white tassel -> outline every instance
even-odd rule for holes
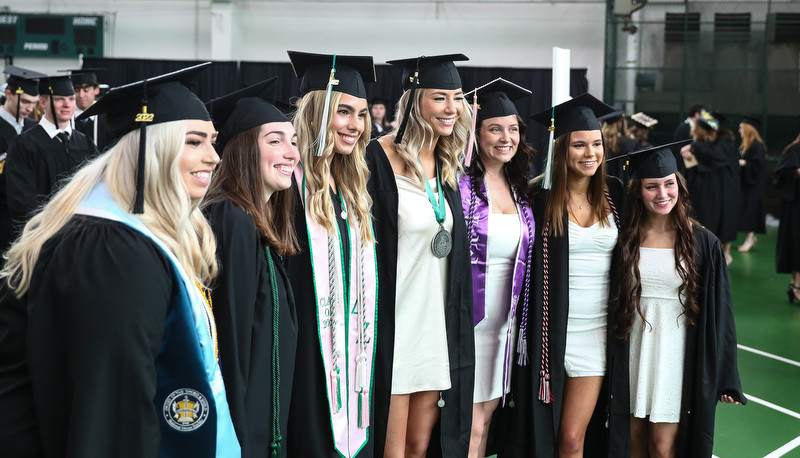
[[[552,183],[552,168],[553,156],[554,134],[554,117],[551,117],[551,124],[549,128],[548,127],[549,132],[548,149],[543,177],[543,182],[542,187],[545,189],[551,189]]]
[[[317,150],[315,154],[316,157],[321,157],[323,154],[326,146],[327,128],[329,113],[329,108],[332,91],[333,86],[338,84],[338,80],[335,79],[335,71],[336,54],[333,57],[333,62],[328,84],[326,88],[326,93],[323,107],[324,107],[322,116],[320,121],[319,132],[316,142],[317,144]]]

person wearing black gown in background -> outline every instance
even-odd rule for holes
[[[624,111],[620,108],[615,107],[615,111],[598,119],[602,124],[602,129],[605,149],[609,159],[628,154],[636,150],[641,148],[638,142],[634,139],[630,137],[625,125],[625,116]],[[607,175],[619,178],[623,184],[623,189],[627,189],[627,184],[629,180],[628,160],[618,160],[611,162],[607,162]]]
[[[297,322],[293,296],[281,258],[295,253],[297,244],[292,223],[293,197],[291,174],[299,159],[294,126],[268,99],[277,77],[207,102],[207,106],[219,132],[216,146],[223,160],[215,172],[202,208],[216,237],[220,271],[212,287],[211,295],[219,340],[220,364],[233,420],[244,458],[273,456],[288,457],[285,446],[297,339]]]
[[[762,124],[758,119],[751,117],[744,117],[739,125],[739,133],[742,139],[740,150],[741,155],[739,162],[741,173],[741,214],[738,227],[738,231],[747,233],[745,240],[742,245],[738,247],[738,251],[743,252],[749,251],[757,240],[754,233],[762,234],[766,233],[765,210],[765,182],[766,150],[758,129]]]
[[[28,224],[8,253],[8,260],[0,276],[0,441],[4,456],[163,458],[168,457],[240,457],[240,450],[229,411],[217,357],[213,314],[202,289],[216,274],[214,234],[198,208],[219,158],[213,147],[215,129],[202,102],[186,86],[207,63],[190,68],[113,89],[83,115],[107,113],[112,137],[120,139],[113,148],[81,169]]]
[[[287,455],[293,457],[324,458],[352,457],[381,458],[388,405],[387,385],[380,378],[376,346],[383,318],[378,312],[378,294],[383,294],[383,286],[377,283],[376,247],[370,212],[372,202],[366,188],[368,174],[364,153],[370,134],[370,120],[364,82],[374,82],[375,74],[372,56],[323,55],[290,51],[289,56],[296,75],[302,78],[294,121],[302,165],[295,169],[293,190],[297,192],[294,216],[294,225],[300,247],[298,254],[286,258],[287,270],[295,296],[298,321],[298,340],[294,381],[287,434]]]
[[[776,272],[791,274],[791,282],[787,290],[789,302],[800,301],[800,237],[797,236],[800,232],[800,134],[796,139],[785,147],[774,171],[773,183],[781,200],[781,208],[776,251]]]

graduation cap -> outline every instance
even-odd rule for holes
[[[724,124],[727,120],[727,117],[722,113],[718,110],[710,107],[709,111],[713,117],[714,117],[718,120],[720,125]]]
[[[569,132],[601,130],[601,125],[597,118],[612,113],[614,109],[588,93],[585,93],[570,100],[549,108],[531,116],[532,119],[547,127],[550,132],[547,159],[542,187],[550,190],[552,180],[551,174],[552,170],[553,139]]]
[[[643,128],[652,129],[659,121],[647,115],[642,112],[638,112],[630,116],[630,118],[634,123]]]
[[[502,78],[498,78],[471,91],[464,95],[472,94],[473,102],[473,126],[471,135],[473,135],[477,125],[485,119],[514,115],[518,115],[518,111],[513,102],[527,96],[532,95],[531,91]],[[470,165],[474,142],[470,141],[468,145],[467,152],[465,159],[465,164]]]
[[[369,103],[370,103],[370,106],[378,104],[381,105],[388,106],[388,104],[386,100],[382,98],[378,97],[374,97]]]
[[[296,76],[301,79],[301,96],[313,90],[327,90],[330,83],[333,90],[351,95],[358,98],[367,99],[363,82],[372,82],[376,80],[372,56],[352,56],[308,53],[293,51],[287,51]]]
[[[44,76],[39,79],[39,90],[41,95],[70,96],[75,94],[72,82],[71,77],[67,75],[58,75],[56,76]]]
[[[402,67],[403,71],[402,80],[403,90],[411,90],[410,96],[405,111],[402,123],[399,127],[394,142],[398,145],[402,140],[414,100],[416,90],[424,88],[446,90],[456,90],[462,88],[460,76],[454,64],[455,61],[466,61],[470,59],[462,54],[446,54],[448,55],[426,56],[388,61],[390,65]]]
[[[598,117],[598,121],[602,123],[610,123],[612,124],[624,118],[625,116],[625,112],[623,107],[619,105],[615,105],[612,107],[614,111],[606,115]]]
[[[686,139],[661,145],[648,147],[637,151],[607,159],[607,163],[623,159],[630,162],[631,170],[631,178],[637,179],[652,178],[663,178],[678,171],[675,157],[670,148],[684,145],[690,143],[692,139]]]
[[[744,116],[740,123],[747,124],[748,124],[752,126],[757,129],[760,129],[762,126],[762,122],[757,118],[753,116]]]
[[[78,87],[87,85],[94,86],[99,86],[99,83],[97,79],[96,72],[105,70],[105,68],[85,68],[83,69],[77,69],[59,70],[62,72],[69,72],[74,87]]]
[[[210,61],[174,72],[113,88],[101,99],[84,111],[77,119],[82,120],[95,115],[105,114],[110,143],[130,132],[140,128],[140,138],[136,193],[132,213],[141,214],[144,210],[144,166],[146,150],[146,126],[173,121],[194,119],[207,121],[211,119],[204,105],[197,96],[188,89],[187,85],[203,70],[210,66]]]
[[[267,123],[276,122],[289,122],[286,116],[273,104],[276,97],[275,83],[278,78],[273,77],[245,88],[211,100],[205,104],[219,132],[216,143],[219,151],[223,151],[226,143],[236,135]]]
[[[20,118],[19,112],[21,100],[19,96],[24,93],[33,96],[39,96],[39,83],[38,79],[47,76],[45,74],[14,66],[8,66],[2,71],[10,76],[7,79],[7,86],[13,93],[17,94],[16,121],[19,122]]]
[[[707,110],[703,109],[698,117],[696,121],[705,127],[714,131],[718,131],[720,126],[720,122],[718,118],[713,115]]]

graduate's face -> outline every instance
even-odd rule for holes
[[[358,140],[365,130],[365,126],[368,112],[368,105],[366,99],[358,98],[346,93],[342,93],[336,112],[332,115],[331,128],[334,134],[334,151],[337,153],[347,155],[352,152]]]
[[[261,125],[258,138],[258,146],[260,153],[260,169],[267,195],[289,188],[291,184],[292,173],[300,158],[297,142],[297,134],[291,122],[273,122]]]
[[[79,109],[84,110],[88,109],[95,101],[98,94],[99,96],[99,86],[88,85],[84,85],[75,87],[75,97],[76,103]]]
[[[12,94],[10,90],[6,90],[6,94],[7,102],[4,106],[11,116],[17,116],[21,118],[30,116],[34,109],[39,99],[39,96],[32,96],[25,93],[19,94]],[[17,98],[19,98],[19,113],[17,113]]]
[[[43,107],[48,119],[55,124],[59,124],[70,121],[74,113],[75,107],[75,99],[74,95],[66,96],[52,95],[54,96],[44,96],[40,98],[40,103]],[[53,105],[56,110],[53,114],[49,98],[53,97]]]
[[[479,148],[481,160],[487,169],[492,169],[508,162],[515,156],[520,141],[519,124],[516,114],[507,116],[489,118],[482,121],[479,131]]]
[[[456,122],[463,112],[463,91],[460,89],[452,90],[430,89],[424,89],[420,99],[420,115],[428,124],[432,126],[435,136],[439,137],[443,137],[451,135]]]
[[[370,114],[373,119],[373,121],[377,121],[382,120],[385,116],[386,112],[386,108],[384,104],[380,103],[376,103],[372,105],[370,110]]]
[[[201,199],[205,194],[210,183],[213,172],[220,159],[213,145],[216,138],[216,133],[212,121],[194,120],[188,120],[184,146],[179,161],[180,173],[191,199]]]
[[[593,130],[591,131],[575,131],[570,133],[567,149],[568,149],[568,159],[567,163],[569,175],[577,178],[590,177],[594,175],[602,163],[604,156],[604,150],[602,140],[602,135],[600,130]]]
[[[663,178],[647,178],[642,180],[642,200],[645,207],[652,214],[661,216],[668,215],[678,202],[679,189],[675,173]]]

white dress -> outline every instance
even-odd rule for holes
[[[609,284],[609,273],[612,250],[616,243],[618,232],[612,213],[607,217],[608,225],[602,226],[599,221],[589,227],[585,228],[569,220],[569,309],[564,366],[567,376],[574,377],[604,376],[606,368],[606,331]]]
[[[445,310],[447,299],[449,256],[441,259],[434,256],[431,247],[431,241],[439,227],[426,191],[408,178],[395,174],[398,191],[398,249],[396,287],[395,340],[392,385],[392,394],[408,394],[423,391],[439,391],[451,388],[447,337],[446,333]],[[445,229],[452,234],[453,216],[451,209],[442,195],[446,209]],[[435,178],[428,181],[435,195],[439,197]]]
[[[646,322],[636,312],[630,337],[630,399],[631,413],[638,418],[648,417],[651,423],[678,423],[680,415],[686,334],[686,318],[679,300],[679,290],[681,279],[676,269],[673,249],[640,247],[639,267],[642,287],[641,306]]]
[[[475,326],[475,384],[473,400],[475,403],[500,398],[504,392],[508,393],[509,387],[502,387],[506,343],[511,305],[510,302],[515,262],[522,233],[520,216],[516,214],[489,213],[488,221],[487,268],[485,290],[485,318]],[[513,341],[511,347],[515,348]]]

